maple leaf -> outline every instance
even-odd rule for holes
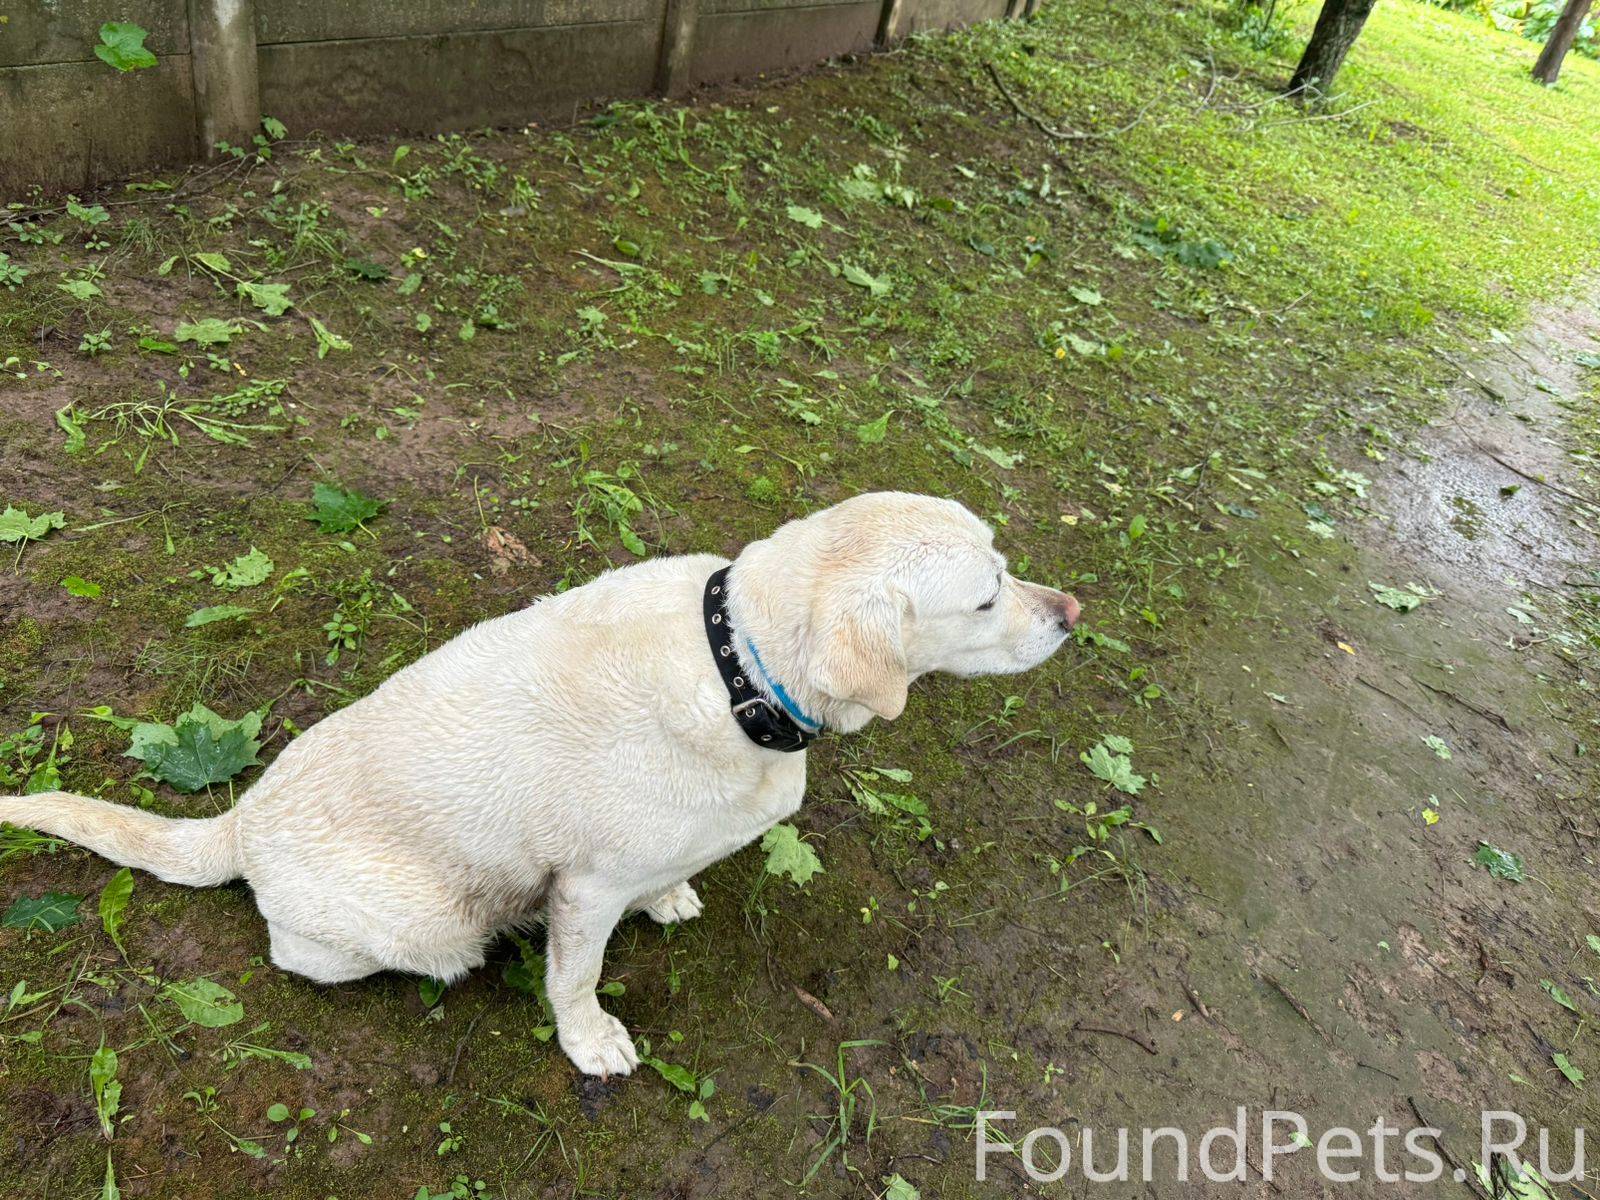
[[[0,516],[0,542],[14,543],[41,539],[53,529],[59,529],[65,526],[64,514],[59,511],[44,513],[36,517],[30,517],[26,511],[8,505]]]
[[[225,567],[212,569],[213,586],[235,590],[256,586],[265,581],[274,571],[274,563],[267,555],[252,546],[248,553],[239,556]]]
[[[285,284],[246,282],[239,282],[236,288],[237,294],[248,298],[268,316],[281,316],[294,305],[289,296],[289,286]]]
[[[774,826],[762,837],[761,848],[766,852],[765,869],[771,875],[787,875],[797,886],[803,886],[824,869],[810,845],[801,840],[798,830],[793,825],[785,823]]]
[[[174,337],[177,342],[192,341],[202,348],[229,344],[232,337],[239,331],[232,323],[213,317],[208,317],[192,322],[181,322],[175,327]]]
[[[148,34],[147,30],[133,22],[107,22],[99,28],[99,43],[92,47],[96,57],[120,72],[151,68],[157,65],[157,58],[144,44]]]
[[[1104,742],[1099,742],[1090,751],[1080,754],[1080,760],[1097,777],[1110,784],[1119,791],[1129,795],[1138,795],[1147,780],[1133,771],[1130,758],[1125,753],[1113,753]],[[1124,739],[1119,739],[1119,743],[1126,744]]]
[[[257,761],[261,715],[253,711],[237,721],[229,721],[199,703],[178,718],[174,725],[145,722],[133,725],[130,748],[124,753],[143,762],[150,775],[185,793],[197,792],[214,783],[226,782]]]
[[[380,513],[385,503],[354,489],[346,490],[319,482],[313,489],[313,510],[309,517],[325,533],[340,533],[352,531]]]
[[[1474,857],[1474,861],[1487,869],[1492,876],[1520,883],[1526,880],[1523,860],[1517,855],[1497,848],[1486,842],[1480,842],[1479,848]]]

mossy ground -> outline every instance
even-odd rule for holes
[[[1077,591],[1091,634],[1045,669],[1011,681],[926,681],[903,721],[810,751],[811,797],[799,820],[827,869],[803,891],[765,875],[753,850],[698,879],[707,914],[680,929],[629,921],[614,937],[606,974],[627,990],[607,1002],[663,1059],[716,1082],[703,1122],[657,1073],[607,1087],[579,1079],[542,1032],[538,1006],[502,980],[514,946],[430,1010],[404,977],[320,990],[262,964],[266,937],[244,887],[194,893],[139,877],[126,924],[127,963],[90,921],[55,935],[0,934],[0,982],[48,994],[3,1019],[4,1174],[30,1195],[93,1194],[111,1155],[125,1196],[402,1196],[464,1176],[495,1196],[769,1194],[800,1185],[817,1194],[874,1194],[896,1172],[943,1197],[969,1192],[971,1110],[1032,1099],[1054,1123],[1161,1085],[1170,1063],[1072,1032],[1123,1001],[1160,1012],[1177,961],[1249,1013],[1264,1002],[1207,965],[1226,908],[1259,917],[1258,858],[1287,815],[1237,790],[1254,748],[1216,682],[1283,630],[1305,571],[1369,570],[1356,539],[1366,484],[1421,440],[1461,373],[1451,357],[1590,265],[1600,229],[1600,66],[1575,59],[1551,92],[1527,81],[1528,43],[1404,0],[1379,6],[1330,107],[1306,114],[1277,97],[1291,52],[1252,50],[1220,7],[1055,2],[1036,20],[917,42],[890,55],[672,104],[618,104],[568,129],[382,141],[296,140],[179,185],[173,196],[108,188],[87,216],[22,204],[2,249],[29,274],[0,298],[5,503],[67,516],[0,580],[0,728],[72,732],[59,767],[66,786],[189,816],[220,810],[230,795],[144,794],[123,734],[84,710],[170,720],[198,699],[228,716],[266,707],[266,752],[462,628],[633,559],[632,538],[650,554],[733,549],[784,519],[863,489],[891,487],[955,496],[994,523],[1017,573]],[[74,849],[6,861],[5,896],[98,892],[113,868]],[[1077,761],[1105,733],[1129,735],[1149,786],[1131,812],[1166,837],[1104,823],[1123,803]],[[246,1019],[216,1032],[186,1026],[158,984],[203,974],[238,993]],[[361,488],[387,507],[358,531],[327,536],[306,518],[315,482]],[[931,825],[867,811],[845,773],[906,769]],[[102,1041],[122,1054],[122,1122],[103,1143],[90,1099],[86,1059]],[[275,564],[264,584],[229,592],[209,572],[256,547]],[[1015,116],[986,73],[991,63],[1018,102],[1052,126],[1106,136],[1059,142]],[[236,292],[238,283],[287,283],[293,308],[273,317]],[[209,317],[235,323],[227,344],[177,343],[178,326]],[[274,1102],[317,1110],[295,1144],[264,1114]],[[841,1149],[839,1091],[802,1062],[836,1071],[860,1101]],[[226,1051],[243,1040],[310,1055],[311,1069]],[[1205,1053],[1270,1080],[1272,1068],[1219,1039]],[[188,630],[190,613],[222,602],[251,613]],[[69,575],[99,585],[97,599],[64,591]]]

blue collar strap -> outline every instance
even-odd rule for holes
[[[728,693],[731,715],[749,739],[761,748],[782,752],[801,751],[822,732],[822,723],[808,716],[772,676],[761,661],[754,645],[745,639],[752,664],[771,693],[772,700],[747,675],[734,641],[734,633],[727,609],[728,568],[722,568],[707,580],[703,601],[705,631],[714,662]]]
[[[819,733],[822,729],[822,722],[810,717],[772,676],[763,663],[753,641],[746,636],[744,640],[757,669],[773,695],[792,719],[810,733]]]

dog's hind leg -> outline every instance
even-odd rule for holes
[[[293,932],[278,923],[270,923],[269,930],[272,963],[282,969],[303,975],[318,983],[331,984],[345,982],[365,977],[383,969],[378,961],[365,955],[339,949]]]

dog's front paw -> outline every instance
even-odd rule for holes
[[[703,905],[695,890],[687,881],[675,886],[646,907],[647,914],[658,923],[668,924],[686,921],[699,916],[703,910]]]
[[[631,1037],[622,1022],[613,1016],[602,1012],[571,1034],[564,1026],[558,1031],[561,1048],[582,1073],[603,1077],[629,1075],[638,1064],[638,1056]]]

